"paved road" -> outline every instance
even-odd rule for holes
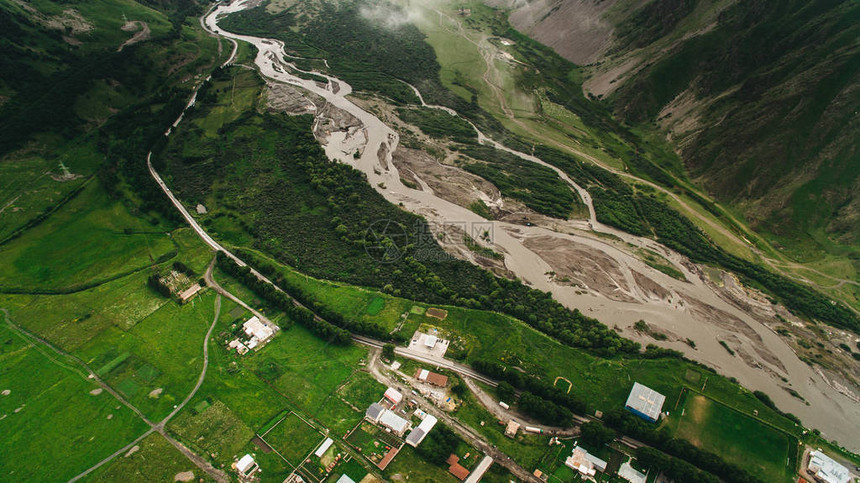
[[[425,363],[449,370],[458,374],[464,376],[483,382],[494,387],[498,385],[498,382],[476,371],[470,367],[456,362],[445,359],[434,358],[408,348],[400,347],[395,347],[395,354],[406,358]],[[352,335],[353,341],[361,344],[367,346],[381,349],[385,344],[384,342],[358,335]]]
[[[578,426],[572,427],[560,427],[544,425],[521,413],[511,408],[506,410],[501,406],[488,394],[470,378],[463,378],[463,381],[476,397],[479,402],[494,416],[502,421],[507,421],[513,419],[525,426],[536,427],[543,430],[544,434],[552,436],[569,437],[579,436],[580,430]]]

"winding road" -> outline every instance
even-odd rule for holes
[[[183,401],[174,408],[167,416],[157,423],[153,423],[145,414],[132,404],[100,377],[82,360],[76,356],[60,349],[41,337],[19,326],[12,321],[9,312],[6,308],[0,308],[0,312],[4,314],[6,323],[12,330],[21,334],[31,342],[40,344],[57,354],[72,361],[83,369],[84,373],[78,373],[83,377],[94,382],[144,421],[150,428],[134,440],[68,481],[74,482],[83,478],[129,450],[154,432],[159,433],[205,473],[218,482],[227,482],[228,478],[224,472],[215,468],[204,459],[177,441],[165,432],[165,425],[178,413],[182,410],[198,391],[204,381],[208,365],[208,341],[220,316],[221,296],[217,295],[215,301],[215,315],[203,341],[203,367],[195,385]]]

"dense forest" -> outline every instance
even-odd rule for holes
[[[550,216],[564,219],[568,218],[576,205],[584,208],[584,204],[575,191],[550,168],[522,160],[518,157],[505,151],[482,145],[468,145],[458,148],[460,152],[477,161],[460,161],[461,166],[467,171],[477,175],[493,183],[503,195],[523,202],[527,206],[537,212]]]
[[[388,203],[370,186],[362,173],[345,164],[330,162],[311,132],[312,117],[249,112],[219,129],[219,137],[208,137],[191,121],[180,128],[159,158],[173,178],[175,191],[188,203],[214,203],[216,215],[206,222],[217,235],[220,221],[216,213],[240,213],[240,229],[253,237],[253,246],[315,277],[377,288],[396,295],[432,303],[444,303],[497,311],[514,316],[567,344],[592,350],[603,355],[638,352],[639,345],[621,337],[596,320],[562,306],[547,293],[531,289],[516,280],[499,279],[488,272],[447,255],[437,243],[423,219]],[[387,220],[401,228],[407,237],[401,244],[402,256],[383,265],[372,262],[368,255],[367,229],[377,220]],[[204,116],[215,106],[204,97],[192,114]]]

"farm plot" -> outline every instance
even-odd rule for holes
[[[186,410],[179,414],[171,428],[180,438],[193,444],[193,446],[202,450],[207,454],[214,454],[226,458],[232,458],[239,455],[240,450],[254,437],[254,432],[222,402],[217,400],[210,404],[204,399],[190,410]]]
[[[296,413],[290,412],[273,426],[259,437],[276,452],[289,464],[295,468],[301,465],[309,454],[324,440],[324,436],[315,428],[306,422]]]
[[[78,355],[102,375],[106,381],[122,393],[143,412],[153,419],[164,417],[191,390],[202,367],[203,358],[201,344],[214,315],[215,293],[206,292],[191,303],[182,306],[170,301],[125,332],[111,326],[78,350]]]
[[[403,446],[403,441],[399,438],[389,433],[385,432],[378,427],[366,421],[363,421],[347,436],[346,441],[373,464],[383,469],[387,463],[386,456],[392,451],[396,451]]]

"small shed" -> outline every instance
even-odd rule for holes
[[[254,459],[250,454],[247,454],[240,458],[236,464],[236,468],[239,473],[244,476],[249,476],[255,472],[258,467]]]
[[[332,445],[334,441],[330,438],[326,438],[326,439],[319,447],[315,452],[314,455],[319,458],[321,458],[325,453]]]

